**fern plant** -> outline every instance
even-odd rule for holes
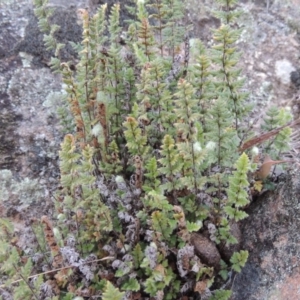
[[[234,224],[247,216],[243,209],[250,202],[248,174],[253,169],[246,153],[239,153],[239,147],[250,134],[245,119],[250,109],[246,101],[247,93],[242,92],[243,80],[237,67],[239,54],[235,44],[242,30],[236,28],[235,21],[240,15],[236,0],[217,0],[220,10],[215,13],[222,23],[221,27],[213,31],[214,45],[208,49],[199,41],[189,42],[189,26],[184,19],[184,1],[176,0],[132,1],[128,8],[132,16],[126,31],[120,25],[120,4],[115,4],[108,13],[106,4],[101,6],[93,17],[85,10],[80,10],[83,28],[82,43],[71,45],[78,51],[78,62],[75,69],[69,62],[60,62],[59,53],[63,46],[55,41],[56,26],[49,24],[50,11],[45,0],[35,0],[36,13],[48,47],[55,50],[56,57],[52,59],[53,70],[60,72],[65,86],[67,110],[59,110],[64,121],[72,114],[73,129],[64,137],[59,154],[60,160],[61,186],[55,197],[56,220],[54,225],[46,215],[41,220],[44,236],[44,246],[50,249],[43,259],[14,268],[13,262],[21,264],[24,254],[8,242],[11,238],[11,230],[2,228],[4,249],[11,247],[14,256],[9,259],[1,254],[3,265],[1,272],[14,280],[16,270],[22,281],[6,282],[12,285],[14,294],[23,289],[28,299],[33,295],[38,299],[71,299],[75,297],[113,299],[178,299],[182,296],[190,297],[197,293],[210,299],[229,299],[231,292],[218,288],[218,282],[225,279],[228,270],[240,271],[247,261],[248,251],[235,252],[228,258],[221,252],[224,247],[238,242],[231,229]],[[39,272],[46,264],[51,271],[42,273],[36,282],[27,281],[33,271]],[[286,134],[272,143],[282,151]],[[209,257],[202,252],[207,246],[212,250]],[[280,121],[287,117],[282,115]]]
[[[291,127],[286,127],[279,132],[274,138],[269,140],[265,142],[264,148],[266,153],[268,153],[272,158],[276,159],[280,159],[280,154],[285,151],[289,150],[289,144],[291,132]],[[287,123],[291,121],[292,117],[289,111],[288,111],[283,108],[279,108],[271,106],[266,113],[266,117],[264,118],[264,122],[261,127],[265,131],[270,131]]]

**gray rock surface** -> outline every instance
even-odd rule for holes
[[[9,169],[17,176],[45,176],[46,168],[49,176],[57,175],[56,157],[61,137],[58,122],[55,117],[54,111],[44,105],[48,97],[54,92],[59,93],[61,88],[59,76],[53,75],[49,68],[49,63],[52,53],[46,50],[43,41],[43,34],[39,31],[36,18],[33,13],[32,0],[24,0],[18,1],[8,0],[0,3],[0,118],[0,169]],[[67,41],[80,42],[82,29],[78,21],[76,12],[78,8],[87,8],[93,12],[101,1],[66,1],[50,0],[49,2],[56,10],[52,18],[52,22],[61,26],[56,36],[59,41],[63,42]],[[62,53],[62,60],[76,60],[75,52],[68,43]],[[53,166],[53,174],[49,174]],[[115,2],[109,1],[110,6]]]
[[[275,191],[264,194],[254,201],[249,207],[247,212],[250,216],[242,223],[242,248],[247,249],[250,253],[248,261],[245,267],[240,274],[237,274],[233,282],[233,295],[232,300],[281,300],[285,299],[294,300],[300,299],[299,281],[300,275],[300,235],[299,231],[300,225],[300,201],[299,197],[300,191],[300,168],[298,167],[288,173],[281,181]]]

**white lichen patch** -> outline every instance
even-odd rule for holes
[[[31,179],[27,178],[27,177],[20,181],[14,180],[11,170],[0,170],[0,201],[9,201],[10,204],[15,204],[19,212],[27,208],[32,204],[34,204],[37,200],[42,199],[44,195],[43,188],[41,187],[36,179]]]
[[[23,67],[29,68],[30,66],[31,68],[31,64],[33,57],[33,56],[27,53],[23,52],[19,52],[19,54],[21,58]]]
[[[277,78],[281,83],[286,85],[290,84],[290,73],[296,70],[295,68],[289,60],[285,59],[282,60],[279,60],[275,62],[275,74]]]

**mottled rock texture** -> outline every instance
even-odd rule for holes
[[[233,282],[233,288],[234,294],[231,300],[242,300],[246,299],[251,300],[272,300],[295,300],[300,299],[299,279],[300,277],[300,263],[299,259],[300,251],[300,235],[299,231],[300,225],[300,201],[299,197],[300,193],[300,169],[296,167],[290,171],[281,181],[275,191],[264,194],[254,201],[250,206],[248,210],[249,217],[242,223],[242,248],[247,249],[250,253],[248,261],[241,273],[236,276]]]
[[[19,176],[44,176],[46,166],[48,171],[51,163],[56,164],[57,152],[62,136],[58,130],[59,126],[53,110],[43,105],[51,93],[62,91],[59,77],[52,74],[49,67],[49,63],[52,53],[46,50],[43,41],[43,34],[39,31],[31,0],[11,1],[0,2],[0,123],[0,169],[9,169]],[[81,39],[82,28],[78,21],[76,12],[78,8],[87,8],[93,12],[101,1],[67,1],[49,0],[50,4],[56,8],[51,21],[61,26],[55,37],[61,42],[70,41],[78,43]],[[68,42],[62,53],[62,60],[76,60],[76,55]],[[57,172],[53,170],[53,174],[48,173],[48,176],[55,176]],[[110,1],[110,5],[115,1]]]

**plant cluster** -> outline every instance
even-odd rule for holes
[[[1,218],[1,245],[0,250],[1,272],[6,279],[2,294],[3,300],[10,291],[15,299],[187,299],[198,293],[202,299],[229,299],[231,292],[221,287],[232,272],[240,272],[248,257],[248,252],[231,246],[239,243],[233,229],[238,222],[248,215],[242,210],[250,201],[248,176],[256,167],[246,153],[240,153],[239,148],[251,135],[247,121],[251,107],[246,102],[248,94],[242,91],[244,81],[238,68],[239,54],[235,45],[241,32],[235,25],[241,13],[237,8],[237,0],[215,0],[220,9],[214,13],[222,22],[221,27],[213,31],[214,45],[208,49],[197,39],[190,40],[184,16],[184,0],[133,1],[127,8],[132,15],[127,31],[119,26],[120,4],[115,4],[109,13],[105,4],[92,16],[85,10],[79,10],[83,28],[82,44],[71,44],[78,52],[78,63],[75,65],[59,60],[60,50],[65,46],[56,42],[55,34],[59,27],[48,22],[52,12],[45,0],[35,0],[35,12],[39,19],[39,27],[45,34],[45,44],[57,54],[52,60],[52,68],[61,74],[66,93],[59,111],[62,122],[69,130],[62,143],[60,153],[61,186],[55,197],[56,216],[51,221],[47,215],[31,224],[35,239],[31,250],[26,253],[13,241],[16,237],[11,222]],[[267,145],[268,149],[283,149],[288,135],[285,131]],[[278,111],[270,111],[266,126],[271,129],[288,116],[277,117]]]

